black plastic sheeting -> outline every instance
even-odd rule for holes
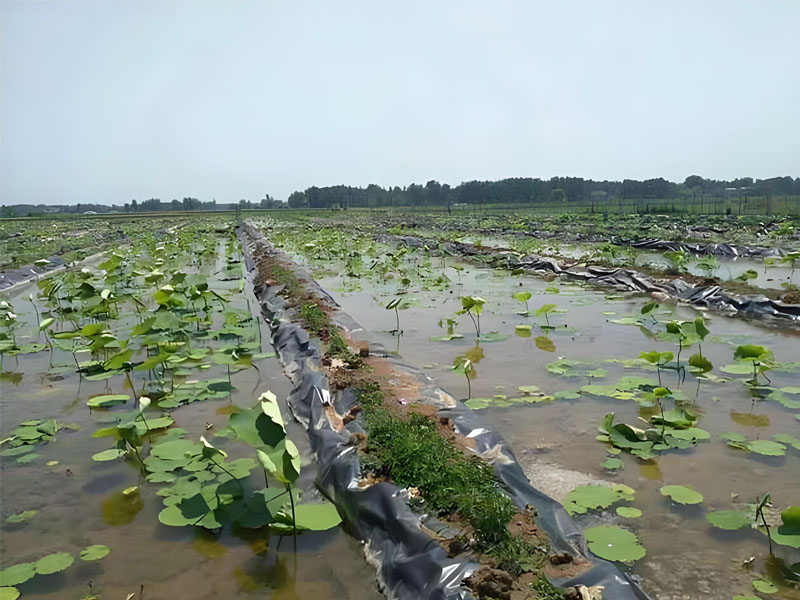
[[[0,272],[0,290],[5,290],[11,287],[31,280],[59,269],[67,266],[67,264],[60,256],[52,256],[47,258],[49,263],[40,267],[36,265],[27,265],[16,269]]]
[[[472,244],[456,242],[446,242],[443,247],[449,254],[467,256],[480,259],[486,265],[511,269],[521,269],[537,273],[551,273],[621,290],[650,294],[659,299],[670,299],[700,307],[732,314],[755,317],[769,317],[800,324],[800,305],[786,303],[770,299],[764,295],[748,296],[729,294],[718,285],[706,286],[693,285],[679,278],[659,280],[632,269],[570,264],[551,258],[532,254],[521,256],[510,251],[479,248]],[[426,241],[410,236],[396,236],[395,239],[408,246],[417,248],[424,247]]]
[[[355,402],[353,391],[345,390],[331,399],[327,379],[322,371],[320,349],[304,329],[293,322],[284,300],[276,294],[284,287],[257,284],[254,289],[272,333],[273,346],[294,387],[287,401],[294,416],[306,427],[319,469],[318,486],[337,505],[349,530],[367,543],[367,557],[377,565],[379,583],[389,598],[451,600],[472,598],[471,592],[460,583],[479,567],[469,556],[452,557],[421,527],[437,530],[437,521],[418,516],[409,508],[407,492],[390,483],[382,482],[363,488],[358,485],[361,475],[357,446],[351,443],[351,435],[363,431],[355,419],[340,433],[333,429],[325,413],[325,406],[334,405],[340,415],[346,413]],[[518,508],[533,507],[537,510],[536,524],[549,535],[553,549],[585,558],[593,564],[590,570],[571,580],[553,580],[559,586],[604,586],[603,597],[608,600],[647,600],[647,596],[630,576],[621,572],[613,563],[595,557],[589,552],[581,530],[559,503],[534,488],[528,480],[510,448],[498,434],[479,420],[475,413],[438,387],[426,374],[388,356],[395,370],[413,375],[419,383],[420,399],[439,408],[438,417],[451,419],[457,431],[475,441],[476,451],[493,465],[495,473]],[[273,254],[289,259],[271,245],[257,229],[245,223],[246,236],[243,240],[248,271],[255,269],[254,255]],[[309,290],[337,308],[336,302],[307,273],[296,267],[298,278],[305,281]],[[363,333],[357,322],[339,310],[334,321],[349,331]],[[384,348],[373,343],[371,353],[387,356]]]
[[[652,239],[627,243],[632,247],[638,249],[665,251],[683,251],[698,254],[710,254],[731,259],[744,256],[751,257],[780,257],[785,255],[784,251],[779,248],[771,248],[712,243],[706,244],[689,243]]]

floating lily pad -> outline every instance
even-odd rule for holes
[[[689,487],[681,485],[668,485],[662,487],[660,491],[662,495],[669,497],[675,502],[686,505],[702,503],[703,499],[702,494]]]
[[[20,563],[0,571],[0,586],[15,586],[27,581],[36,575],[36,568],[35,563]]]
[[[781,433],[773,435],[773,439],[778,442],[784,444],[791,446],[796,450],[800,450],[800,439],[796,438],[789,434],[779,434]]]
[[[80,553],[79,558],[85,561],[93,561],[101,559],[110,553],[110,549],[108,546],[97,544],[99,545],[93,545],[86,548]]]
[[[486,408],[492,404],[492,398],[471,398],[464,403],[467,407],[473,410],[478,410]]]
[[[448,334],[449,335],[431,337],[429,341],[436,342],[449,341],[459,339],[463,339],[464,335],[456,333]]]
[[[331,503],[325,503],[323,504],[302,504],[295,507],[295,518],[294,523],[298,529],[303,529],[317,531],[321,531],[333,528],[341,523],[341,518],[338,513],[335,506]],[[291,524],[291,513],[287,512],[282,512],[277,515],[278,520]]]
[[[635,534],[622,528],[614,526],[599,526],[586,529],[585,536],[590,550],[596,555],[607,560],[622,562],[634,561],[643,558],[646,553],[645,548],[640,543]]]
[[[642,516],[642,511],[637,508],[633,507],[622,506],[616,508],[616,513],[620,516],[626,518],[638,518]]]
[[[151,450],[151,455],[166,460],[181,460],[186,459],[187,455],[192,456],[199,455],[201,451],[200,445],[192,440],[178,439],[161,443],[154,446]]]
[[[607,457],[601,464],[601,466],[607,469],[611,470],[615,470],[623,468],[624,464],[622,460],[618,458],[612,457]]]
[[[768,440],[754,440],[746,443],[746,445],[748,450],[767,456],[783,456],[786,451],[786,447],[782,444]]]
[[[103,462],[115,460],[125,455],[126,451],[122,449],[116,448],[112,448],[92,455],[92,460],[99,462]]]
[[[778,591],[778,588],[771,582],[767,580],[761,579],[757,579],[752,581],[753,586],[756,591],[767,594],[772,594]]]
[[[56,573],[64,570],[73,564],[74,558],[71,554],[64,552],[58,552],[46,556],[36,561],[35,565],[36,573],[39,574],[44,575]]]
[[[752,364],[736,363],[720,366],[720,370],[725,373],[737,375],[752,375],[753,371]]]
[[[12,523],[22,523],[27,521],[33,517],[37,512],[36,510],[28,510],[9,516],[6,520],[7,522]]]
[[[109,395],[101,395],[93,397],[87,401],[87,405],[91,408],[107,407],[125,403],[130,399],[130,396],[126,394],[111,394]]]
[[[31,462],[40,456],[38,453],[29,453],[31,454],[26,454],[16,459],[16,463],[25,464]]]
[[[518,391],[524,394],[533,394],[537,393],[541,391],[539,387],[534,385],[526,385],[518,387]]]
[[[504,341],[509,339],[509,336],[495,331],[490,332],[481,334],[479,341],[488,343]]]
[[[715,527],[725,530],[736,530],[751,526],[753,522],[753,516],[752,511],[748,512],[744,510],[725,510],[707,513],[706,517],[707,521]]]
[[[633,489],[623,485],[610,486],[600,485],[584,485],[574,488],[564,499],[564,505],[567,511],[573,514],[583,514],[589,509],[607,508],[616,502],[622,500],[632,500],[635,493]]]
[[[14,587],[0,587],[0,600],[15,600],[20,597],[20,592]]]

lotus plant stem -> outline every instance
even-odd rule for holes
[[[293,532],[296,540],[297,531],[296,526],[295,508],[294,503],[293,495],[289,486],[291,484],[287,484],[287,491],[289,492],[292,514],[293,528]]]
[[[479,320],[477,323],[475,318],[472,314],[471,311],[466,312],[470,317],[476,329],[476,333],[477,337],[480,337],[480,333]]]
[[[129,442],[126,441],[126,444],[132,449],[133,449],[135,455],[139,462],[140,462],[141,468],[145,469],[146,468],[143,460],[139,452],[137,447]]]
[[[132,391],[136,405],[138,405],[138,397],[132,380],[130,376],[130,373],[127,369],[125,372],[128,383]]]
[[[37,334],[37,341],[38,343],[40,332],[41,334],[41,322],[39,312],[37,307],[31,295],[30,301],[35,311],[36,316],[37,320],[37,325],[38,329]]]
[[[262,468],[264,475],[265,484],[265,488],[269,488],[268,475],[268,473],[266,469]]]
[[[468,399],[471,399],[471,384],[470,379],[468,373],[465,372],[465,376],[467,381],[468,387]]]
[[[759,498],[757,498],[756,503],[758,507],[758,513],[760,516],[768,537],[769,549],[770,555],[773,555],[772,543],[770,530],[765,518],[763,508],[760,504]]]
[[[77,360],[77,358],[74,352],[75,351],[71,351],[71,355],[72,355],[76,365],[77,371],[79,375],[79,378],[82,377],[79,364]]]
[[[148,434],[150,431],[150,430],[145,418],[143,412],[140,412],[139,415],[141,418],[146,428]]]

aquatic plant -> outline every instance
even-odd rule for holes
[[[535,311],[536,316],[544,316],[546,321],[546,327],[549,328],[551,327],[549,320],[549,314],[556,312],[558,306],[554,304],[545,304]]]
[[[750,344],[738,346],[734,353],[734,359],[738,362],[752,365],[752,378],[746,382],[753,386],[759,386],[758,376],[763,374],[768,383],[770,381],[766,373],[772,369],[774,356],[771,350],[761,345],[755,345]]]
[[[468,387],[468,399],[471,399],[471,385],[470,380],[476,377],[477,373],[474,367],[473,361],[467,358],[460,357],[456,360],[452,369],[455,373],[462,374],[465,376]]]
[[[674,355],[671,351],[659,352],[653,349],[653,351],[640,352],[639,358],[642,359],[655,366],[657,371],[659,386],[662,386],[661,369],[665,366],[673,359]]]
[[[524,303],[525,307],[524,312],[518,313],[527,316],[529,313],[528,301],[529,301],[532,295],[530,292],[525,290],[526,291],[520,291],[513,294],[512,296],[517,302]]]
[[[686,272],[689,259],[688,254],[682,250],[677,250],[673,251],[667,251],[662,254],[678,272]]]
[[[402,297],[396,297],[387,304],[385,308],[388,310],[394,310],[396,317],[396,328],[392,331],[390,333],[398,335],[402,335],[402,331],[400,329],[399,311],[399,307],[402,301]]]
[[[710,277],[716,269],[718,269],[720,265],[719,260],[712,254],[710,254],[705,257],[697,262],[696,266],[703,271],[706,275]]]
[[[476,337],[480,339],[480,316],[483,311],[483,307],[486,302],[486,300],[479,296],[464,296],[460,298],[462,306],[462,309],[455,313],[460,315],[467,314],[471,319],[475,327],[476,333]]]

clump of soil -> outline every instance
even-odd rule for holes
[[[780,298],[781,301],[787,304],[800,304],[800,290],[792,290],[782,295]]]
[[[513,578],[508,572],[490,567],[484,566],[470,576],[465,580],[465,584],[480,598],[495,598],[498,600],[511,600],[511,593],[515,583]]]

